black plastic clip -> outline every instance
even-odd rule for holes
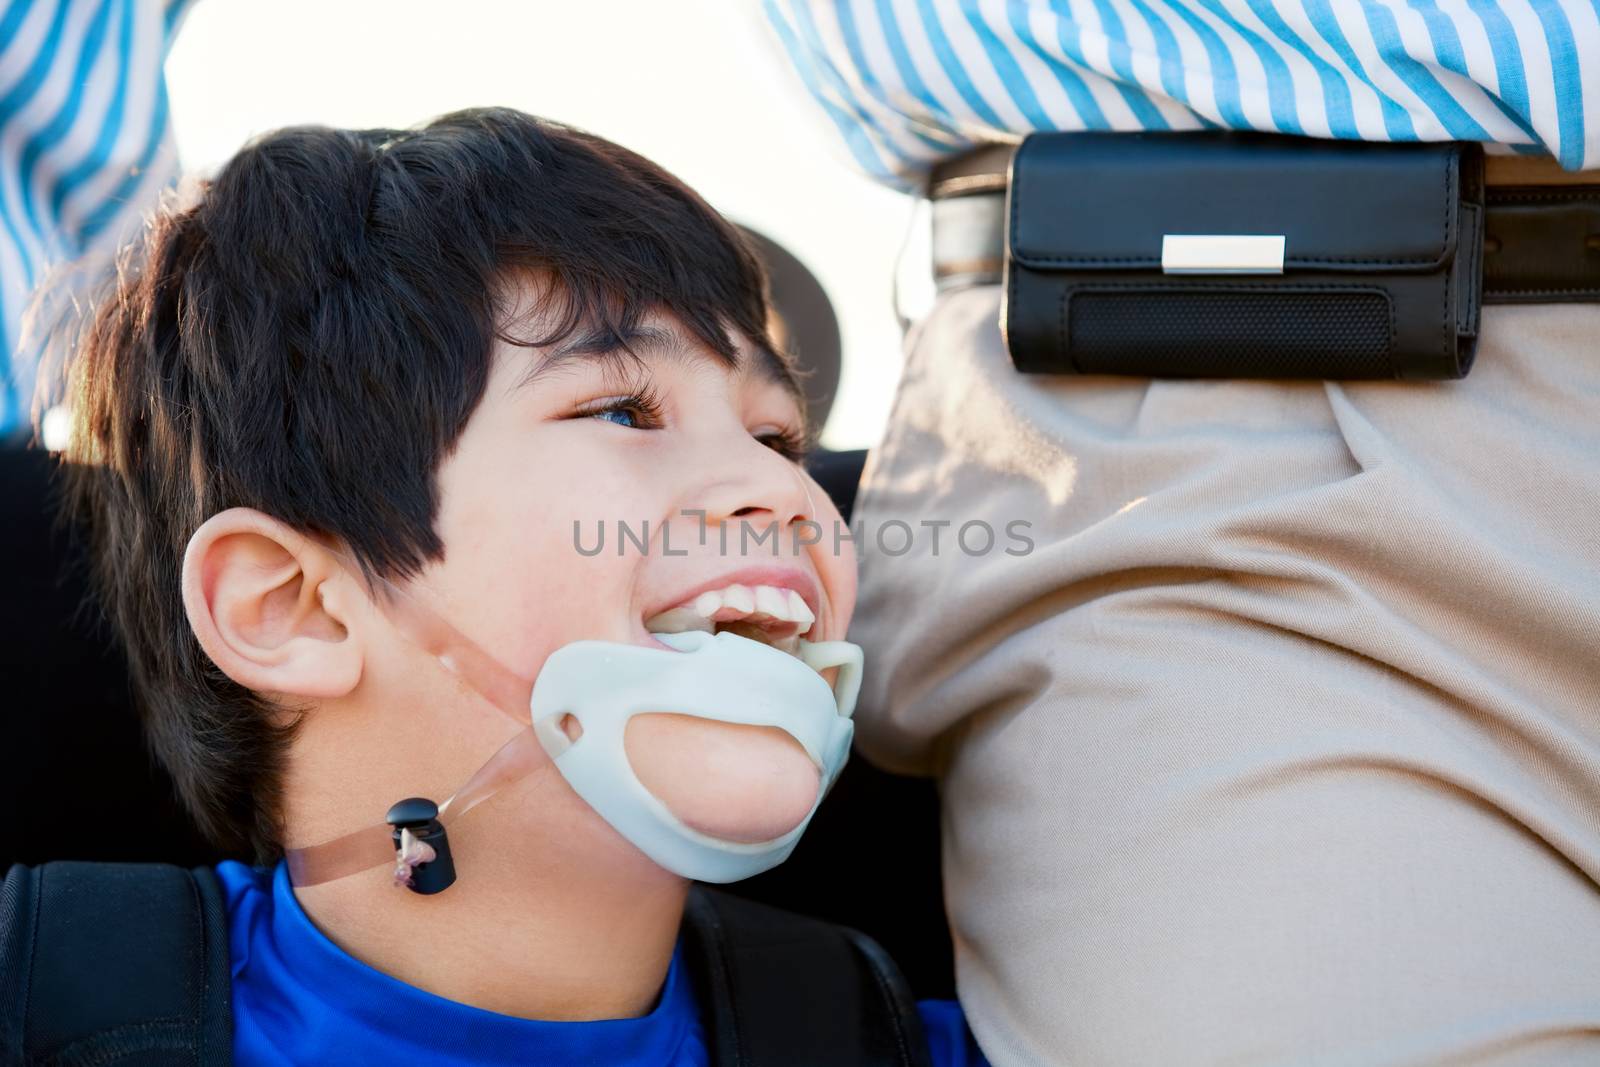
[[[429,846],[434,854],[432,859],[411,866],[409,880],[402,883],[414,892],[425,895],[436,894],[450,887],[457,880],[445,827],[438,821],[438,804],[426,798],[415,797],[398,801],[387,811],[386,822],[393,828],[391,836],[398,855],[402,850],[403,831],[408,831],[415,840]]]

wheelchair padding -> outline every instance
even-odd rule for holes
[[[127,664],[98,608],[88,601],[86,557],[81,533],[58,519],[57,459],[42,450],[0,447],[0,555],[9,569],[7,594],[0,598],[0,675],[6,686],[0,723],[0,800],[9,816],[0,826],[0,873],[11,863],[69,859],[100,860],[161,860],[191,866],[218,858],[203,843],[174,798],[172,782],[148,757],[133,702]]]
[[[220,884],[209,867],[190,871],[173,865],[68,863],[12,867],[0,893],[0,1063],[153,1067],[231,1063],[231,977],[228,962],[228,925]]]

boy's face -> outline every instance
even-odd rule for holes
[[[655,316],[628,342],[640,360],[598,358],[580,333],[561,345],[531,349],[501,345],[482,401],[439,473],[440,507],[436,528],[445,545],[444,559],[424,570],[412,588],[501,663],[531,680],[550,653],[573,640],[594,639],[660,647],[651,630],[684,628],[702,617],[786,648],[802,632],[811,641],[843,638],[857,591],[854,557],[832,502],[784,450],[805,432],[799,404],[753,346],[741,344],[739,366],[731,368],[670,319]],[[815,798],[817,774],[798,743],[781,731],[663,714],[637,716],[627,730],[628,755],[641,781],[686,823],[718,837],[754,841],[776,837],[799,823]]]

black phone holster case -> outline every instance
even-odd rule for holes
[[[1180,378],[1456,379],[1471,368],[1478,328],[1483,266],[1484,189],[1482,148],[1467,143],[1389,144],[1318,140],[1249,133],[1046,133],[1027,137],[1014,155],[1008,190],[1003,331],[1015,366],[1022,372]]]

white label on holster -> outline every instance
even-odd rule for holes
[[[1162,246],[1162,271],[1167,274],[1283,274],[1286,240],[1285,235],[1183,235],[1165,234]]]

